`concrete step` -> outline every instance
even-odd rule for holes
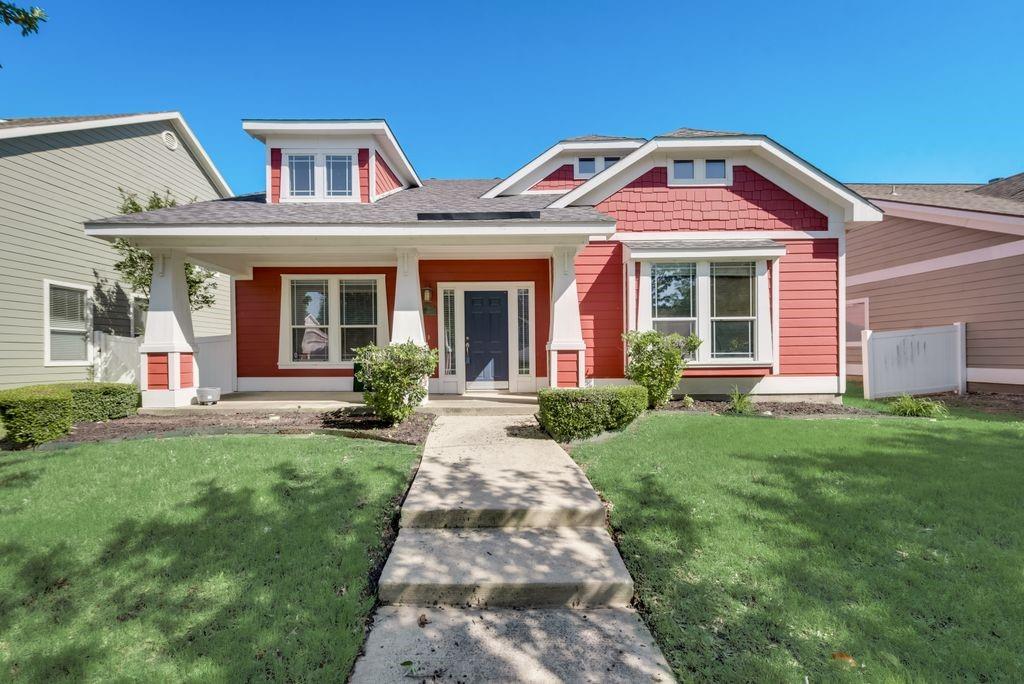
[[[434,529],[402,528],[379,581],[379,598],[385,604],[399,604],[529,608],[538,607],[619,607],[629,605],[633,592],[633,582],[610,537],[604,529],[593,527],[562,527],[556,528],[500,529]]]
[[[561,448],[542,433],[532,418],[502,420],[468,417],[456,419],[441,417],[428,438],[419,471],[401,511],[402,527],[522,527],[601,526],[605,516],[601,501],[580,468]]]
[[[412,681],[492,682],[672,682],[673,678],[662,654],[634,611],[628,608],[573,610],[561,608],[524,610],[504,609],[480,610],[402,606],[382,606],[375,612],[373,628],[350,681],[356,683],[402,683]]]

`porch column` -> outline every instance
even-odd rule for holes
[[[582,386],[584,382],[585,356],[585,344],[582,337],[578,294],[575,270],[575,259],[580,247],[573,245],[555,247],[553,254],[552,301],[551,316],[551,334],[547,347],[549,355],[548,373],[550,386],[557,388],[560,384],[558,380],[559,357],[572,357],[575,361],[575,372],[574,382],[562,382],[562,386]]]
[[[418,262],[418,254],[415,249],[398,249],[397,254],[397,273],[394,316],[391,328],[391,343],[413,342],[422,346],[426,346],[425,332],[423,320]]]
[[[196,369],[194,361],[194,337],[185,271],[185,260],[182,252],[171,250],[153,252],[153,271],[144,339],[140,347],[141,361],[140,384],[143,408],[188,406],[196,395]]]

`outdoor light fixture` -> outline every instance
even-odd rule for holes
[[[422,298],[424,303],[430,303],[432,299],[432,289],[428,287],[422,288]]]

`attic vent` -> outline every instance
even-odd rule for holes
[[[169,150],[173,151],[177,149],[179,144],[177,138],[172,131],[164,131],[161,135],[164,144]]]
[[[473,221],[496,220],[529,219],[540,219],[540,211],[504,211],[502,212],[469,212],[447,213],[417,213],[417,219],[421,221]]]

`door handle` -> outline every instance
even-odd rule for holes
[[[467,358],[470,352],[470,343],[468,337],[467,337],[465,341],[465,351]]]

